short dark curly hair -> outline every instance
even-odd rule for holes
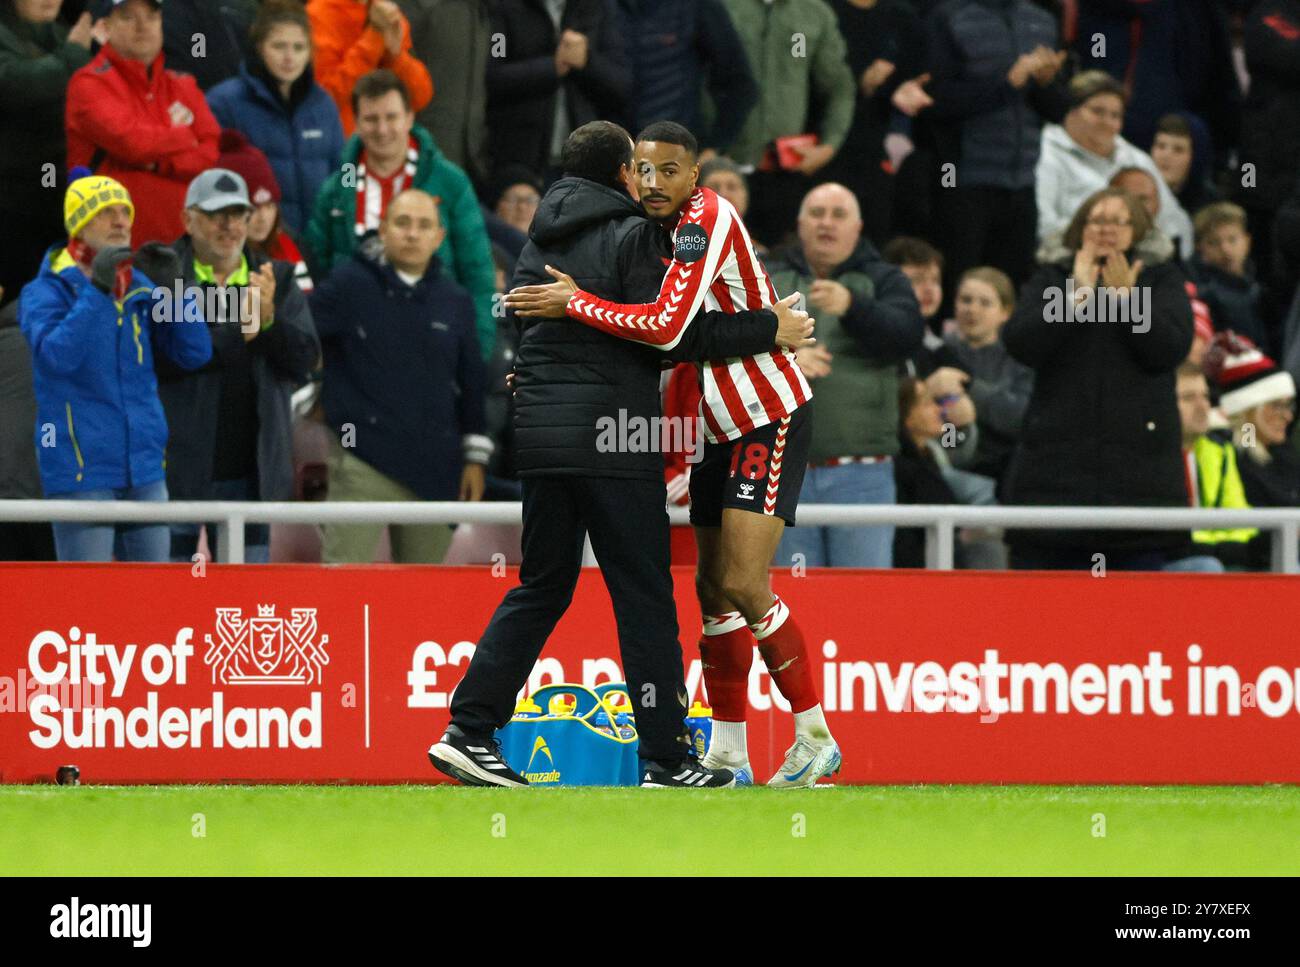
[[[643,129],[637,137],[637,142],[646,141],[667,143],[682,146],[693,157],[698,157],[699,151],[697,139],[686,127],[678,123],[670,121],[658,121],[652,123]]]

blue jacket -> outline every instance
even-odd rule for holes
[[[338,111],[331,97],[314,80],[311,64],[292,87],[289,105],[281,99],[259,66],[243,63],[237,75],[213,87],[206,95],[210,108],[222,127],[239,130],[268,157],[282,194],[281,207],[282,219],[294,236],[302,232],[309,222],[316,193],[338,166],[344,142]]]
[[[92,284],[64,251],[56,247],[47,256],[37,278],[22,289],[19,323],[31,349],[37,410],[35,441],[45,495],[147,485],[163,478],[168,430],[159,397],[153,355],[158,351],[186,370],[201,367],[211,358],[212,344],[204,323],[159,321],[171,303],[152,300],[153,282],[135,270],[126,298],[119,304]]]
[[[334,434],[344,435],[346,423],[353,427],[355,456],[426,500],[457,500],[464,457],[485,463],[491,446],[485,435],[485,370],[477,339],[474,304],[467,292],[444,274],[435,256],[421,280],[411,287],[368,245],[340,265],[310,294],[310,308],[322,344],[324,360],[323,400],[326,423]]]

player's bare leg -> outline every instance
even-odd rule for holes
[[[723,598],[741,615],[756,641],[776,687],[791,705],[795,722],[795,743],[787,753],[786,761],[768,785],[801,788],[839,769],[840,754],[827,725],[818,697],[803,635],[785,603],[771,591],[769,567],[786,523],[778,516],[725,507],[718,541],[701,541],[700,573],[707,577],[713,607]],[[714,690],[706,676],[712,702]],[[747,680],[748,662],[743,666]]]

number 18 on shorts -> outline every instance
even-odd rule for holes
[[[723,508],[733,508],[781,518],[789,525],[793,525],[811,444],[812,408],[811,400],[786,417],[757,428],[735,440],[720,444],[706,443],[701,460],[691,471],[690,484],[691,508],[690,519],[693,526],[720,527]]]

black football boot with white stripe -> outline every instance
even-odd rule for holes
[[[641,788],[730,788],[735,786],[735,775],[732,770],[721,768],[713,769],[703,768],[695,758],[684,758],[677,764],[666,766],[653,761],[643,760]]]
[[[525,778],[510,768],[501,755],[500,744],[495,738],[485,739],[469,737],[454,725],[449,725],[442,738],[428,750],[429,760],[436,769],[466,785],[477,786],[524,787],[529,785]]]

